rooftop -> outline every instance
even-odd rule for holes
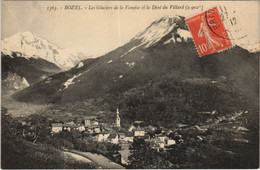
[[[115,133],[111,133],[113,134],[110,134],[108,138],[111,139],[112,139],[116,138],[117,134]]]
[[[144,128],[140,127],[137,127],[135,131],[144,131]]]
[[[62,127],[63,123],[52,123],[51,126],[54,127]]]

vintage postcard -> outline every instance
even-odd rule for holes
[[[259,1],[1,1],[1,158],[1,169],[8,169],[209,169],[248,169],[259,168],[259,51],[260,47],[259,20]]]

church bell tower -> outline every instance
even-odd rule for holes
[[[116,125],[117,127],[121,127],[120,121],[119,110],[117,107],[116,118]]]

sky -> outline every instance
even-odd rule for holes
[[[223,1],[219,2],[215,1],[192,1],[187,2],[175,1],[162,1],[158,2],[150,1],[141,1],[137,2],[131,1],[105,1],[107,2],[97,1],[72,2],[66,1],[3,1],[2,6],[1,40],[19,32],[29,31],[36,35],[41,37],[57,45],[62,48],[67,48],[79,51],[92,56],[97,57],[125,44],[137,34],[151,24],[155,20],[167,15],[181,15],[187,17],[197,14],[217,5],[221,5],[233,12],[239,22],[239,26],[247,37],[242,40],[245,41],[250,40],[259,41],[259,1],[230,1],[232,2]],[[135,10],[131,9],[113,10],[94,9],[90,10],[88,6],[97,7],[98,5],[115,7],[115,5],[125,7],[127,5],[132,7],[137,6],[141,7],[145,5],[152,6],[152,5],[169,7],[170,5],[189,6],[190,9],[155,9]],[[65,5],[81,5],[86,10],[64,10]],[[55,11],[48,11],[47,7],[54,6],[60,9]],[[197,7],[197,9],[191,9],[193,7]]]

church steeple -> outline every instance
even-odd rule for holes
[[[120,120],[120,118],[119,113],[120,115],[119,110],[117,107],[116,118],[116,125],[117,127],[121,127]]]

